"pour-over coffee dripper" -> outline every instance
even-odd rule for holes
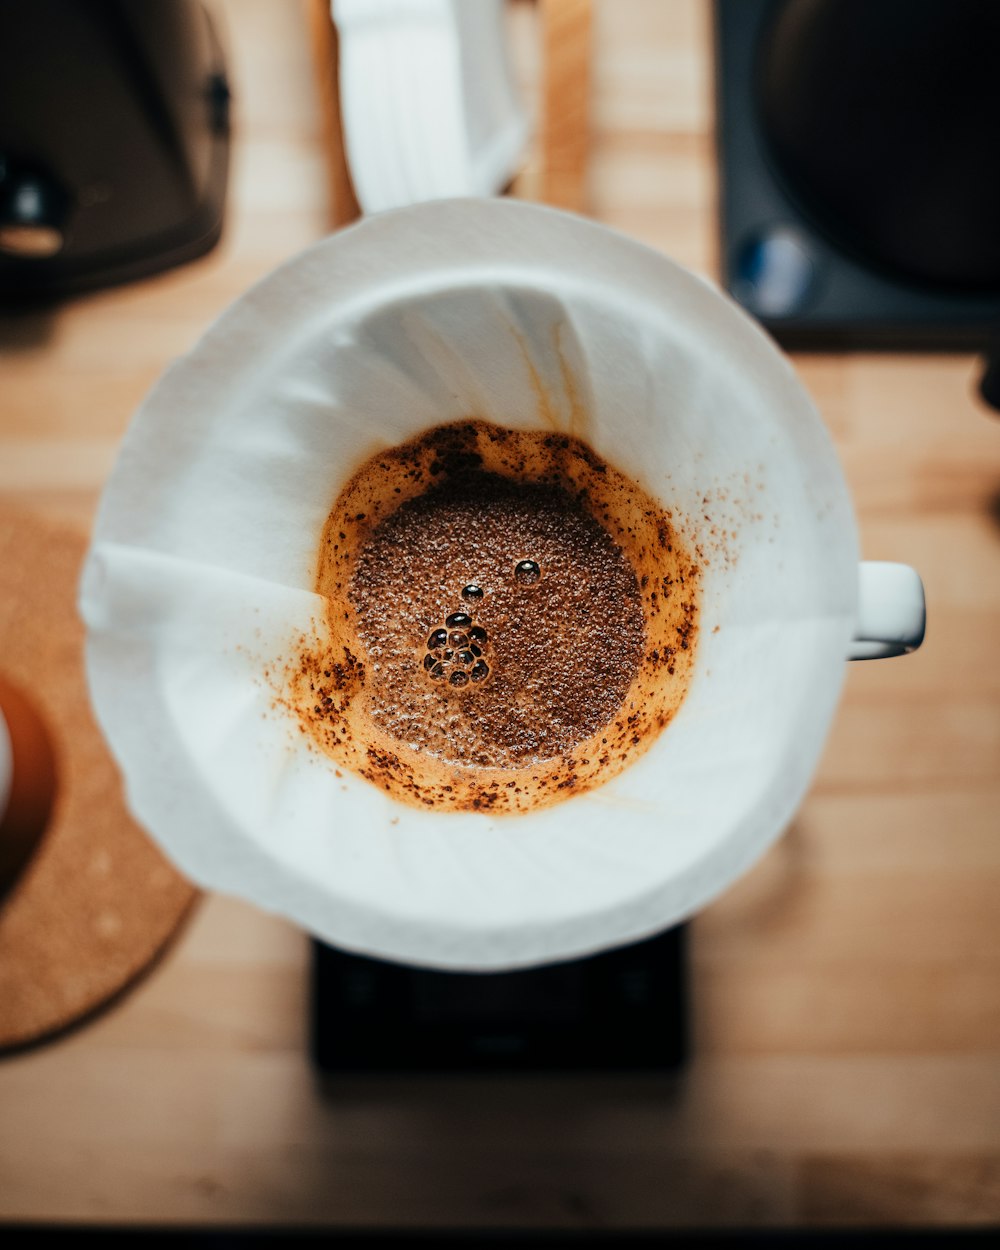
[[[513,201],[461,200],[422,205],[370,218],[306,251],[245,295],[165,377],[138,413],[103,501],[82,589],[92,689],[99,717],[121,762],[134,810],[188,874],[206,885],[244,895],[351,953],[438,969],[496,971],[545,965],[640,941],[685,919],[733,881],[781,834],[807,787],[834,712],[848,655],[894,655],[920,644],[924,622],[920,580],[905,566],[863,566],[859,582],[857,541],[849,493],[822,423],[784,358],[756,326],[717,290],[645,247],[584,219]],[[508,820],[478,813],[418,811],[309,752],[275,706],[268,674],[282,669],[291,638],[315,627],[323,606],[312,589],[316,539],[341,483],[377,448],[469,414],[516,427],[569,428],[670,508],[706,564],[697,673],[680,713],[641,760],[590,793]]]

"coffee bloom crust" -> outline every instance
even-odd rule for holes
[[[276,699],[315,749],[406,803],[444,809],[523,813],[603,784],[644,752],[677,712],[691,680],[697,640],[701,574],[666,509],[578,438],[556,433],[508,429],[474,419],[431,428],[416,439],[379,452],[359,468],[335,500],[319,540],[315,587],[327,608],[313,635],[297,638]]]

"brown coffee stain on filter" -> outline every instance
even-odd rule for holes
[[[559,369],[566,414],[564,419],[563,404],[556,400],[543,380],[524,336],[514,326],[510,327],[512,335],[518,344],[535,398],[537,420],[551,431],[566,433],[585,440],[590,431],[590,413],[580,394],[579,384],[570,363],[567,359],[563,341],[568,324],[560,321],[552,325],[550,334],[553,353]]]
[[[355,473],[336,499],[322,532],[315,589],[326,601],[326,615],[313,637],[300,637],[284,676],[280,699],[312,746],[405,803],[433,808],[514,813],[543,807],[607,781],[644,752],[677,712],[689,686],[697,637],[700,571],[674,528],[670,515],[640,488],[571,434],[508,429],[482,421],[468,420],[435,427],[409,442],[377,453]]]
[[[563,333],[566,328],[565,323],[559,322],[553,328],[554,347],[560,370],[562,385],[569,407],[569,420],[568,433],[578,438],[586,439],[590,433],[590,407],[582,402],[577,378],[568,361],[563,346]]]

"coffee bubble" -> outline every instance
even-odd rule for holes
[[[535,561],[528,559],[524,559],[517,564],[514,571],[516,580],[523,585],[528,585],[533,584],[539,580],[541,576],[541,570],[539,565]]]
[[[484,596],[484,592],[482,588],[476,584],[468,584],[461,590],[461,597],[465,600],[471,602],[481,600]]]
[[[449,628],[466,628],[472,625],[472,618],[464,612],[454,612],[445,618],[445,625]]]

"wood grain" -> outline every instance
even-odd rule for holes
[[[592,0],[539,0],[543,91],[542,96],[541,137],[542,199],[551,205],[578,212],[587,211],[587,194],[591,80],[591,46]]]
[[[334,228],[346,225],[361,215],[347,159],[339,92],[339,36],[332,17],[330,0],[305,0],[313,56],[319,109],[322,125],[322,141],[326,156],[329,184],[330,225]]]
[[[1000,669],[1000,429],[973,395],[977,364],[969,355],[808,354],[792,361],[829,427],[855,496],[865,555],[915,563],[926,578],[930,616],[927,644],[916,657],[850,668],[840,711],[815,783],[787,838],[693,925],[696,1062],[680,1081],[374,1082],[321,1090],[305,1054],[306,939],[281,922],[222,896],[206,900],[168,961],[114,1011],[65,1041],[0,1065],[0,1216],[49,1218],[576,1226],[810,1223],[976,1223],[1000,1221]],[[236,95],[234,175],[225,239],[217,252],[171,275],[74,301],[50,316],[0,319],[0,493],[87,524],[132,410],[154,378],[242,289],[328,228],[330,191],[304,10],[283,0],[231,0],[222,7]],[[710,277],[717,258],[708,0],[594,0],[588,189],[590,212]],[[513,13],[521,81],[537,99],[539,67],[535,6],[518,0]]]

